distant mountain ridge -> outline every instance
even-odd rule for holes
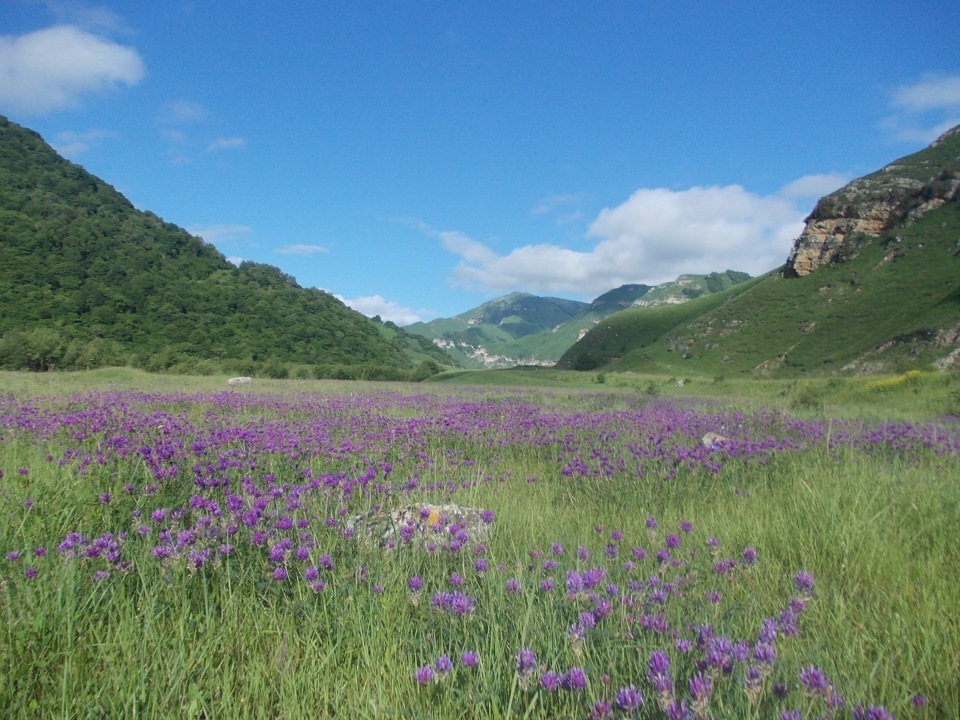
[[[150,370],[255,373],[283,376],[295,365],[321,376],[409,378],[416,364],[447,357],[435,348],[426,348],[400,328],[382,328],[322,290],[299,288],[294,278],[271,266],[246,262],[236,268],[209,244],[148,212],[141,212],[111,186],[58,155],[38,134],[0,117],[0,367],[15,369],[88,368],[111,364],[130,364]]]
[[[512,293],[490,301],[457,316],[409,325],[406,329],[411,333],[427,337],[444,350],[465,368],[494,368],[520,365],[552,365],[581,337],[593,326],[609,315],[637,305],[653,306],[682,304],[698,297],[727,289],[750,278],[745,272],[729,271],[704,275],[682,275],[674,281],[656,286],[641,284],[627,284],[602,294],[589,303],[554,297],[543,297],[525,293]]]
[[[960,129],[949,130],[926,149],[900,159],[828,195],[818,203],[783,267],[730,289],[672,308],[633,308],[606,318],[561,356],[557,367],[582,370],[684,372],[722,376],[734,374],[791,375],[800,373],[889,372],[960,365]]]

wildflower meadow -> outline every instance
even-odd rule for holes
[[[794,416],[785,411],[646,397],[637,393],[494,389],[426,390],[421,386],[319,384],[297,392],[110,391],[0,396],[0,713],[3,717],[370,718],[853,718],[860,720],[955,717],[960,703],[960,427],[946,423],[877,423]],[[414,513],[387,541],[357,532],[356,517],[399,509]],[[475,507],[483,521],[469,530],[435,508]]]

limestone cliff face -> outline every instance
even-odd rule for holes
[[[960,202],[960,125],[946,132],[925,150],[897,161],[872,174],[856,180],[820,200],[806,221],[806,227],[794,244],[783,273],[785,277],[805,276],[822,265],[843,260],[856,255],[859,243],[878,236],[896,227],[910,224],[932,210],[948,202]]]

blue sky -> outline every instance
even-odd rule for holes
[[[307,287],[324,288],[362,312],[403,323],[452,316],[510,291],[587,300],[628,281],[655,284],[688,272],[735,269],[757,274],[781,265],[817,198],[850,180],[920,148],[960,120],[960,4],[954,0],[671,2],[510,2],[175,0],[142,3],[59,0],[4,0],[0,5],[0,113],[41,133],[59,152],[116,187],[136,205],[205,238],[229,258],[275,264]]]

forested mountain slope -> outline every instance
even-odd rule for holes
[[[94,367],[106,364],[131,364],[157,371],[174,367],[222,368],[283,374],[284,364],[310,365],[321,374],[334,371],[351,375],[401,376],[412,369],[409,357],[373,323],[326,292],[298,287],[295,279],[272,266],[250,263],[233,266],[212,246],[148,212],[138,211],[118,192],[77,165],[64,160],[35,133],[0,117],[0,367],[33,369]],[[366,368],[365,374],[343,368]]]

